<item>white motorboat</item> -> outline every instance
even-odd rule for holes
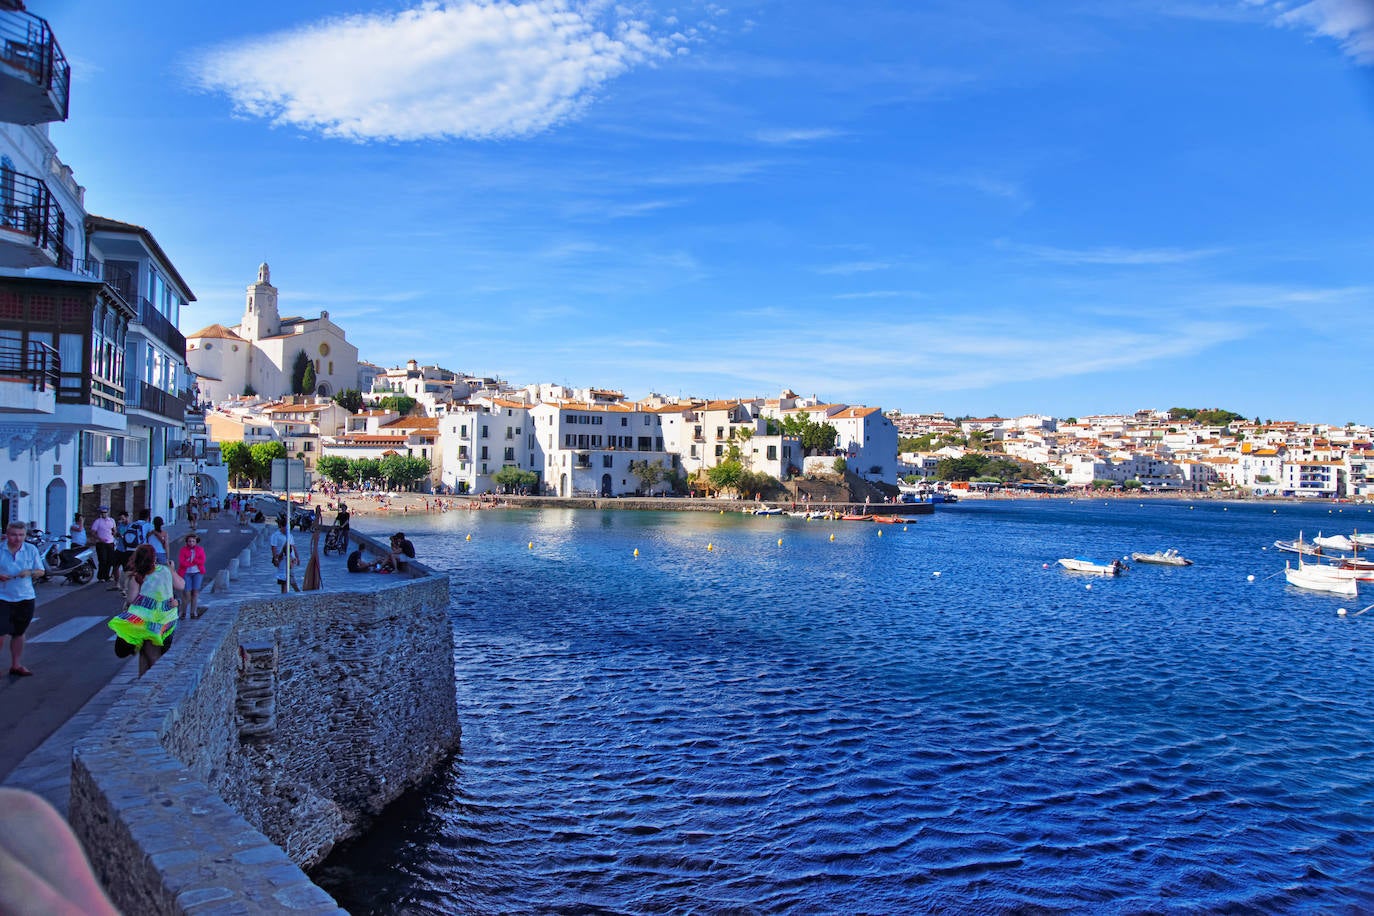
[[[1082,558],[1061,558],[1056,562],[1064,568],[1071,571],[1104,575],[1118,575],[1125,568],[1120,560],[1113,560],[1109,565]]]
[[[1181,556],[1177,549],[1172,548],[1164,551],[1157,551],[1149,554],[1137,552],[1132,553],[1131,557],[1134,562],[1160,565],[1181,566],[1192,565],[1192,561]]]
[[[1367,548],[1374,549],[1374,534],[1365,534],[1353,533],[1349,538],[1355,546],[1361,548]]]
[[[1300,563],[1297,567],[1289,566],[1285,567],[1285,576],[1289,584],[1299,588],[1353,598],[1357,596],[1358,590],[1355,579],[1337,577],[1314,571],[1313,567]]]

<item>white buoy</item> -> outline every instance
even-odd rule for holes
[[[941,572],[939,571],[934,571],[932,575],[937,578],[941,576]]]
[[[1048,563],[1042,563],[1042,569],[1046,569],[1050,568]]]
[[[1338,616],[1345,617],[1348,613],[1346,608],[1339,608],[1337,611]]]
[[[1093,589],[1091,584],[1087,584],[1086,586],[1085,584],[1085,590],[1089,590]]]
[[[1254,582],[1256,577],[1252,574],[1247,576],[1247,581],[1250,582]]]

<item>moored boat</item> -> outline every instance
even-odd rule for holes
[[[1071,571],[1108,575],[1119,575],[1124,567],[1120,560],[1113,560],[1109,565],[1083,558],[1062,558],[1056,561],[1064,568]]]
[[[1192,565],[1192,561],[1181,556],[1177,549],[1171,549],[1149,553],[1132,552],[1131,559],[1135,562],[1159,565],[1182,566]]]
[[[840,516],[840,520],[851,521],[871,521],[874,517],[870,514],[845,514]]]
[[[1355,579],[1335,576],[1319,570],[1312,565],[1304,564],[1300,561],[1298,567],[1286,566],[1285,575],[1287,582],[1295,587],[1347,597],[1356,597],[1358,593]]]
[[[1322,548],[1346,551],[1351,551],[1355,549],[1355,543],[1348,537],[1343,535],[1323,536],[1320,532],[1317,536],[1313,538],[1312,543],[1317,546]]]
[[[1322,556],[1322,550],[1319,546],[1302,540],[1301,536],[1295,541],[1276,540],[1272,546],[1282,551],[1295,553],[1307,556]]]
[[[895,524],[903,522],[907,520],[899,516],[887,515],[874,515],[870,518],[873,522],[881,524]]]

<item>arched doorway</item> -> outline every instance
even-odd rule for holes
[[[601,484],[601,497],[610,497],[612,494],[612,477],[608,472],[602,475]]]
[[[564,497],[568,496],[568,477],[566,473],[560,474],[559,483],[559,496]]]
[[[49,532],[55,534],[61,534],[66,532],[68,523],[68,490],[65,481],[59,478],[51,481],[46,489],[45,504],[45,517],[43,523]]]

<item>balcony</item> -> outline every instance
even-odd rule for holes
[[[50,415],[54,412],[60,372],[58,354],[50,347],[38,341],[29,341],[26,345],[14,339],[0,339],[0,414],[28,413]]]
[[[0,122],[29,125],[65,120],[68,116],[70,88],[70,68],[46,20],[20,9],[0,9]]]
[[[182,427],[184,423],[187,402],[185,398],[162,390],[140,380],[131,386],[126,397],[126,408],[154,415],[161,421],[158,425]]]
[[[47,185],[42,179],[9,169],[2,169],[0,173],[0,228],[20,233],[60,265],[65,218]]]
[[[177,357],[184,362],[186,354],[186,338],[172,323],[169,319],[162,315],[150,301],[140,295],[137,299],[137,322],[147,332],[168,346]]]

